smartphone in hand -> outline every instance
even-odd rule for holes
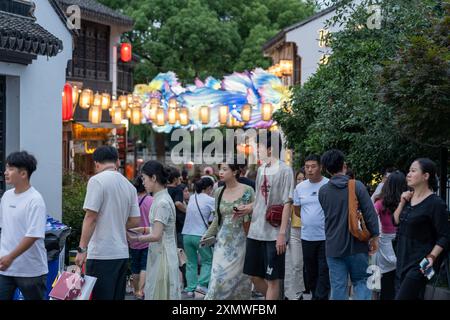
[[[428,266],[429,262],[427,258],[424,258],[420,263],[420,269],[424,272],[424,276],[428,278],[429,281],[435,274],[435,272],[433,268],[432,267],[427,269],[424,269]]]

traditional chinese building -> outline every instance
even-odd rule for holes
[[[134,23],[132,19],[94,0],[56,0],[68,16],[72,11],[73,5],[80,9],[80,28],[73,36],[73,56],[67,68],[66,81],[79,90],[90,89],[93,93],[106,94],[110,96],[127,94],[133,92],[133,66],[136,60],[124,63],[121,59],[121,38],[124,33],[132,30]],[[92,154],[96,147],[105,144],[111,144],[118,147],[123,167],[125,167],[126,158],[127,132],[125,124],[113,124],[108,109],[100,111],[100,118],[98,123],[92,123],[89,118],[89,110],[81,108],[79,103],[75,102],[73,116],[69,120],[64,122],[63,129],[63,169],[89,175],[93,174],[94,167],[92,159]]]
[[[2,195],[6,187],[3,175],[6,155],[17,150],[27,150],[37,158],[38,167],[31,180],[32,184],[41,192],[47,205],[48,213],[59,219],[61,218],[62,198],[62,157],[60,145],[62,138],[61,107],[61,90],[66,80],[66,67],[72,56],[72,32],[66,27],[64,14],[54,0],[27,1],[23,0],[0,0],[0,172],[0,191]]]

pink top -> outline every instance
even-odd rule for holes
[[[384,208],[382,200],[377,200],[374,205],[377,212],[380,217],[380,220],[382,229],[382,233],[389,234],[394,234],[397,232],[397,228],[394,225],[392,219],[392,215],[389,209],[385,208]]]
[[[151,204],[152,206],[153,199],[150,195],[146,195],[144,200],[141,200],[145,197],[144,196],[140,196],[139,195],[138,200],[140,204],[140,212],[141,214],[140,227],[148,227],[150,226],[149,219],[149,215]],[[148,248],[149,244],[150,243],[130,242],[129,247],[133,249],[144,249]]]

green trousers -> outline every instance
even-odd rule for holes
[[[201,237],[192,235],[183,235],[184,249],[187,257],[186,272],[187,286],[186,291],[192,292],[196,289],[197,285],[207,288],[209,283],[211,273],[212,261],[212,257],[213,255],[211,247],[200,248],[199,245]],[[201,261],[201,267],[200,276],[198,276],[198,254],[200,255]]]

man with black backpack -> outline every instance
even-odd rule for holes
[[[367,191],[363,184],[359,181],[351,180],[346,174],[346,167],[344,154],[338,150],[330,150],[322,155],[321,162],[326,171],[331,175],[330,181],[319,189],[319,201],[324,211],[325,217],[326,251],[327,261],[330,274],[331,294],[331,300],[348,300],[348,277],[350,277],[355,293],[353,299],[358,300],[371,300],[371,292],[367,286],[368,254],[373,255],[378,248],[379,227],[377,214]],[[354,213],[348,207],[355,207]],[[349,222],[352,227],[356,224],[356,228],[349,228]],[[353,190],[349,190],[349,186],[354,186]],[[362,214],[358,215],[358,208]]]

